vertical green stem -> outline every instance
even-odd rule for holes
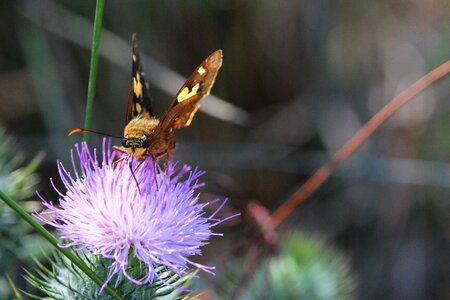
[[[84,129],[91,129],[91,125],[92,121],[94,100],[98,67],[100,39],[101,37],[104,6],[104,0],[97,0],[96,5],[92,42],[92,50],[91,54],[90,67],[88,88],[86,110]],[[85,141],[89,143],[90,139],[90,133],[85,132],[83,137]]]

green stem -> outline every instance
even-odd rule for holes
[[[19,300],[25,300],[18,290],[14,283],[8,274],[6,274],[7,278],[8,281],[10,285],[13,290],[15,297]]]
[[[99,51],[100,41],[102,29],[102,25],[104,6],[104,0],[97,0],[95,13],[93,33],[92,42],[92,50],[91,54],[90,67],[88,88],[86,110],[84,129],[91,129],[95,93],[99,56]],[[83,137],[85,141],[89,143],[90,139],[90,134],[87,132],[85,132]]]
[[[59,241],[48,231],[34,218],[17,203],[6,194],[0,190],[0,198],[23,219],[31,225],[35,230],[55,247],[59,251],[64,255],[71,261],[90,278],[96,283],[100,286],[105,282],[93,272],[89,267],[67,248],[59,248]],[[110,287],[106,286],[104,290],[115,299],[122,300],[124,299],[114,290]]]

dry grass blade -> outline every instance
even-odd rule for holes
[[[334,170],[357,150],[371,135],[377,129],[402,107],[417,95],[431,85],[450,73],[450,61],[447,61],[417,81],[393,99],[376,114],[358,131],[344,144],[331,161],[322,167],[311,177],[286,201],[274,212],[270,218],[271,226],[276,227],[292,213],[294,209],[298,206],[328,178]]]

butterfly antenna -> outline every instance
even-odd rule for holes
[[[133,146],[131,155],[129,159],[129,168],[131,172],[132,177],[133,177],[138,189],[139,194],[142,195],[141,192],[139,184],[133,170],[132,165],[134,154],[134,152],[135,150]]]
[[[67,136],[70,136],[74,134],[75,133],[80,133],[85,132],[97,134],[110,137],[117,138],[122,138],[121,136],[117,136],[104,133],[91,130],[82,128],[76,128],[67,134]]]

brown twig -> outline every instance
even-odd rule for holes
[[[389,118],[414,97],[432,84],[446,76],[450,71],[450,61],[447,61],[417,81],[393,99],[376,114],[345,144],[342,147],[335,155],[331,161],[322,167],[311,177],[286,201],[271,215],[269,221],[274,228],[277,226],[292,213],[294,209],[298,206],[330,176],[333,171],[363,144],[370,136],[377,129]]]

